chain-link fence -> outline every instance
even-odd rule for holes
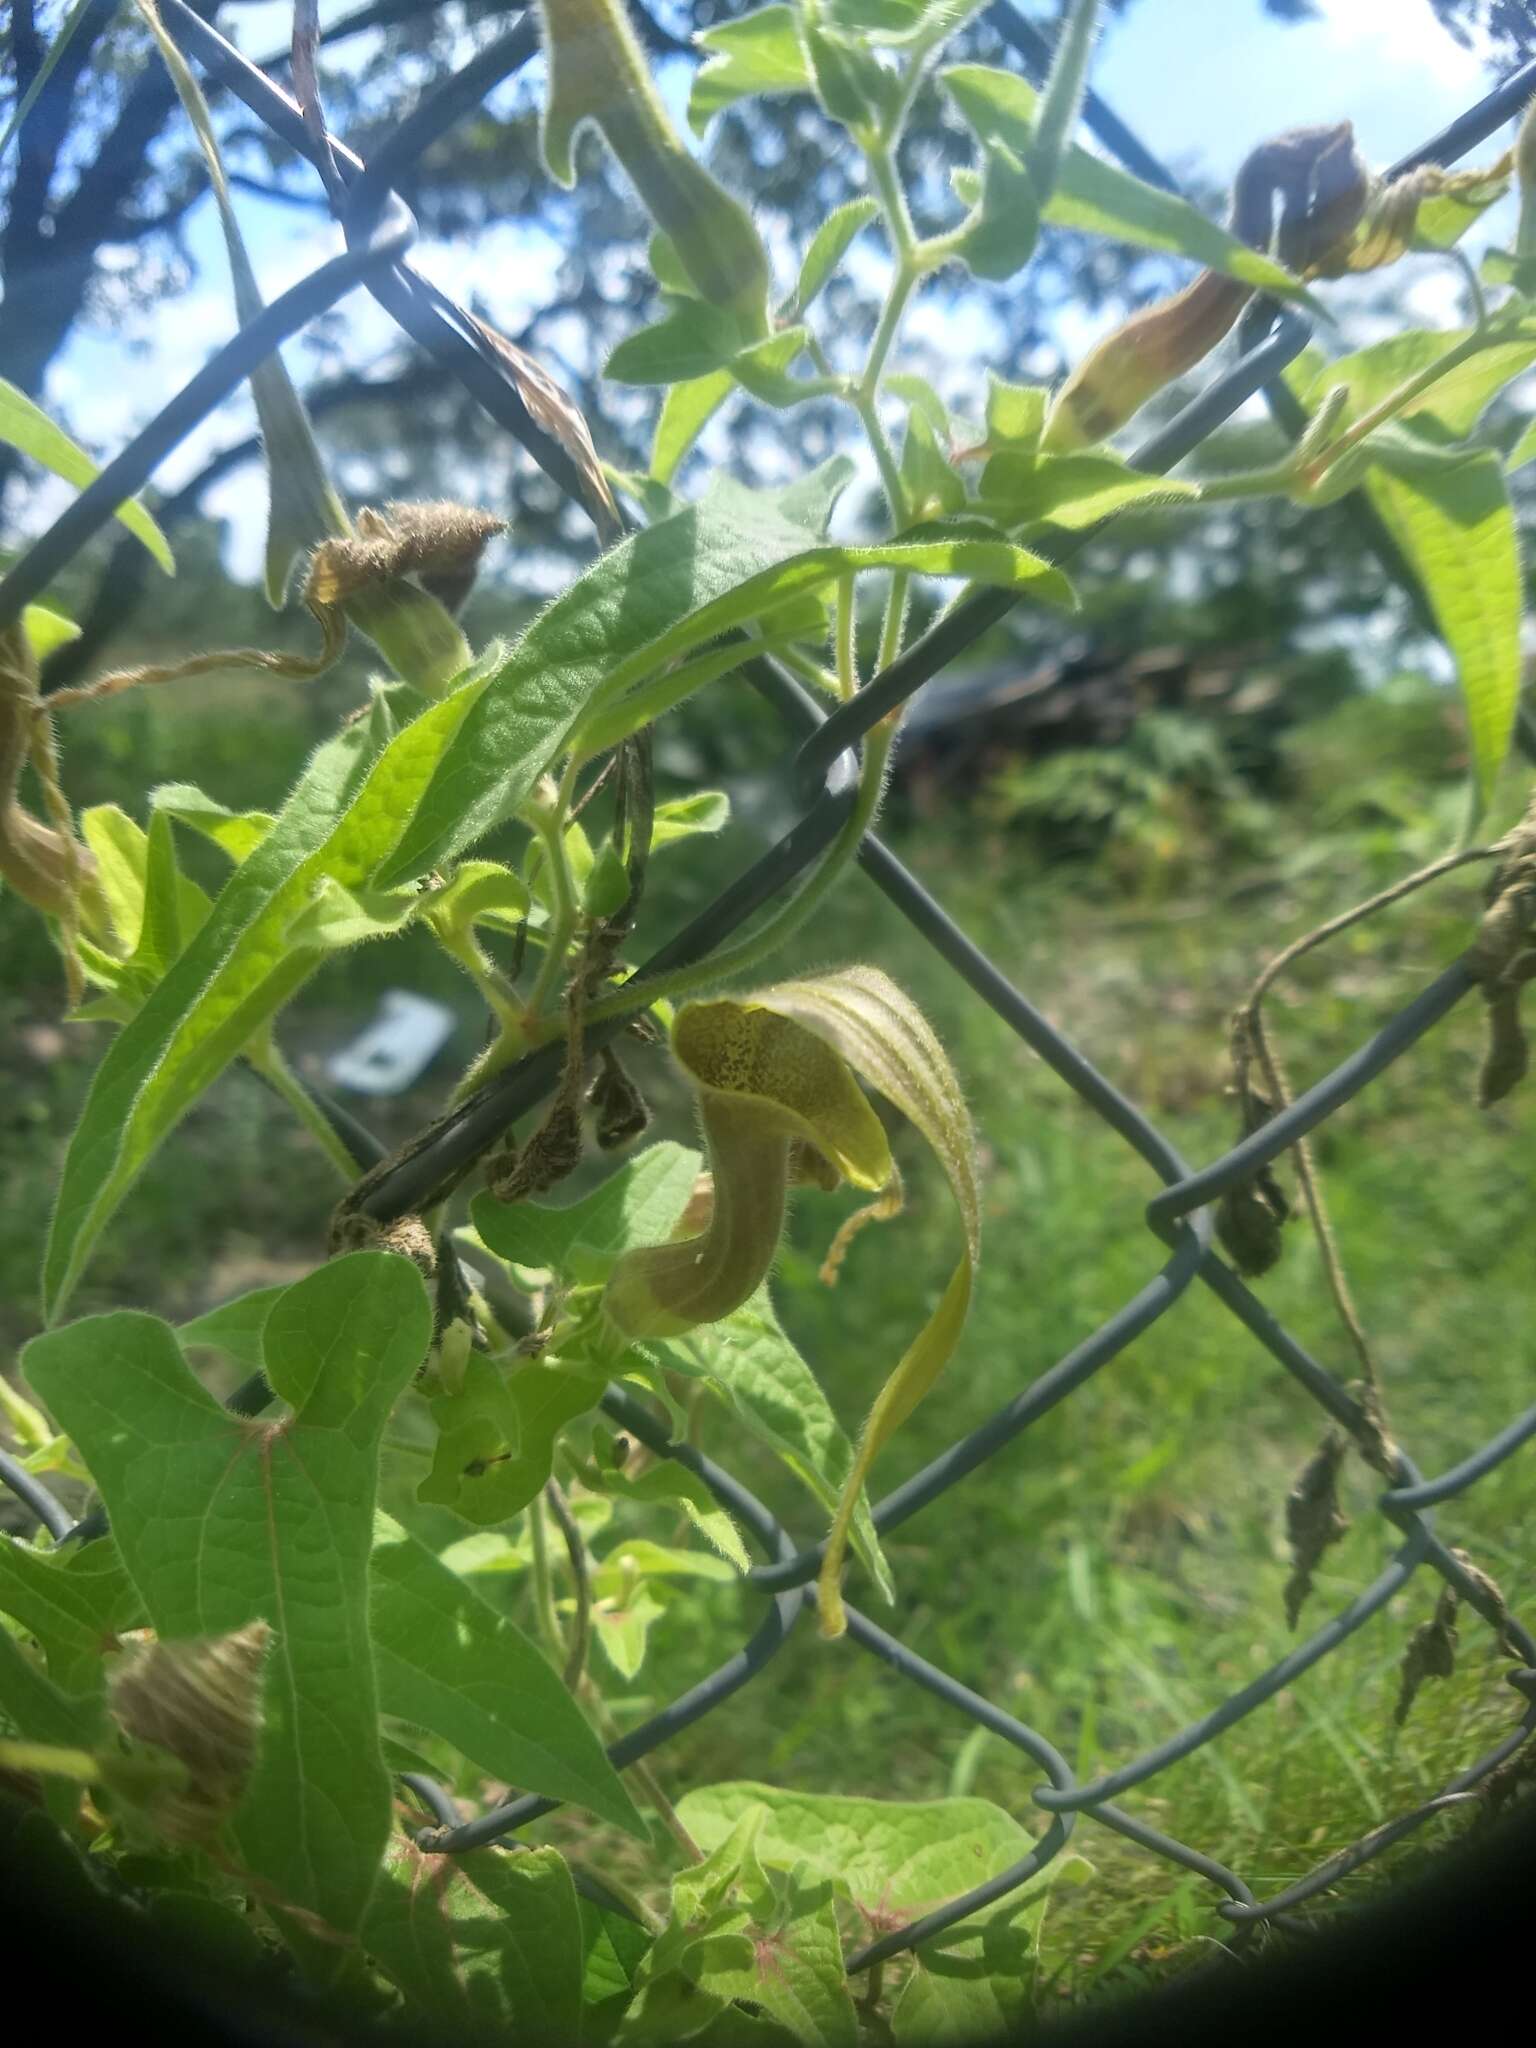
[[[1083,1816],[1207,1879],[1227,1895],[1218,1910],[1237,1927],[1277,1923],[1486,1781],[1536,1729],[1536,1642],[1436,1532],[1432,1510],[1466,1491],[1536,1434],[1536,1406],[1451,1469],[1427,1480],[1400,1446],[1390,1448],[1393,1483],[1375,1504],[1402,1541],[1376,1580],[1286,1656],[1169,1739],[1084,1783],[1050,1740],[918,1655],[853,1608],[848,1637],[899,1680],[919,1686],[1029,1758],[1048,1780],[1028,1793],[1048,1823],[1029,1856],[996,1878],[864,1946],[846,1960],[857,1971],[916,1945],[1026,1883],[1062,1852]],[[1429,1800],[1377,1829],[1276,1894],[1260,1899],[1241,1875],[1114,1803],[1264,1706],[1387,1605],[1427,1565],[1522,1660],[1507,1676],[1526,1707],[1508,1733]],[[293,287],[216,353],[0,581],[0,628],[10,623],[189,433],[278,345],[360,285],[507,430],[578,505],[582,498],[569,456],[539,425],[482,329],[409,265],[416,223],[395,189],[431,145],[536,53],[536,32],[527,16],[424,99],[366,165],[334,137],[320,142],[297,105],[180,0],[161,0],[162,18],[183,49],[324,176],[348,246]],[[885,845],[870,835],[859,854],[864,871],[950,967],[1146,1164],[1163,1185],[1145,1215],[1161,1263],[1130,1301],[1001,1410],[877,1505],[874,1525],[886,1535],[979,1471],[1199,1285],[1209,1289],[1337,1426],[1363,1440],[1373,1425],[1362,1403],[1284,1328],[1212,1247],[1212,1203],[1305,1137],[1433,1028],[1475,985],[1469,967],[1456,963],[1329,1075],[1215,1162],[1193,1170],[1154,1125],[1015,989]],[[709,957],[729,934],[792,883],[835,837],[855,800],[858,742],[878,721],[967,649],[1018,600],[990,590],[956,605],[854,698],[826,717],[791,677],[763,658],[746,668],[799,743],[783,764],[805,806],[798,822],[638,972],[643,976]],[[746,1576],[766,1605],[756,1632],[711,1675],[611,1747],[620,1768],[658,1749],[768,1669],[808,1610],[823,1546],[804,1546],[730,1473],[689,1445],[669,1441],[650,1409],[615,1386],[602,1402],[606,1413],[650,1450],[693,1471],[760,1545],[765,1560]],[[537,1106],[558,1081],[566,1049],[554,1044],[514,1065],[371,1176],[363,1207],[380,1222],[421,1210],[450,1190],[515,1119]],[[1262,305],[1248,318],[1240,360],[1131,458],[1143,470],[1166,472],[1258,392],[1293,434],[1301,415],[1278,375],[1307,343],[1311,326],[1299,314]],[[440,1821],[417,1836],[422,1849],[451,1854],[507,1838],[556,1802],[522,1797],[463,1824],[442,1789],[413,1776],[409,1785]],[[1531,63],[1391,170],[1454,162],[1522,108],[1536,86]],[[1175,190],[1170,174],[1093,94],[1084,115],[1100,143],[1138,176]],[[989,18],[1032,76],[1043,77],[1050,46],[1002,0]],[[58,1537],[71,1533],[70,1516],[16,1461],[0,1456],[0,1475]],[[231,1399],[249,1413],[271,1398],[259,1378]],[[594,1047],[618,1025],[588,1031]]]

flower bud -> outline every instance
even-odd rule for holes
[[[767,334],[768,263],[761,241],[746,209],[721,186],[676,137],[619,0],[542,0],[541,10],[549,85],[540,135],[545,163],[556,181],[567,188],[575,182],[571,148],[577,131],[590,119],[600,130],[702,298],[738,316],[745,342]]]

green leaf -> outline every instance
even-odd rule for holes
[[[542,1795],[575,1804],[647,1841],[647,1831],[597,1737],[540,1650],[416,1539],[381,1514],[371,1564],[370,1618],[383,1711],[444,1737],[488,1775]]]
[[[723,791],[703,790],[688,797],[669,800],[655,807],[651,844],[652,851],[699,834],[713,834],[723,829],[730,818],[730,799]]]
[[[158,1634],[165,1639],[224,1634],[264,1617],[276,1631],[266,1667],[263,1734],[258,1757],[231,1828],[244,1866],[343,1935],[355,1931],[368,1901],[390,1825],[390,1785],[380,1750],[374,1668],[367,1623],[367,1583],[379,1446],[390,1410],[427,1352],[433,1318],[421,1276],[407,1259],[366,1251],[332,1261],[286,1291],[267,1316],[264,1366],[277,1393],[295,1412],[277,1427],[252,1425],[226,1412],[189,1372],[170,1327],[150,1316],[127,1311],[91,1318],[34,1340],[25,1353],[28,1377],[83,1454],[101,1490],[125,1565]]]
[[[782,409],[825,396],[829,387],[826,379],[819,377],[796,377],[790,368],[806,349],[809,338],[808,329],[796,325],[736,353],[729,366],[734,380],[761,402]]]
[[[515,1851],[484,1849],[453,1857],[428,1855],[397,1836],[389,1852],[362,1930],[363,1943],[373,1960],[410,2001],[416,2017],[434,2030],[481,2040],[492,2025],[528,2042],[574,2042],[580,2038],[587,1937],[570,1873],[558,1851],[548,1848]]]
[[[884,117],[895,109],[902,91],[902,80],[895,71],[882,64],[866,40],[824,26],[806,10],[799,24],[802,46],[809,65],[816,97],[829,117],[859,136],[873,137]]]
[[[1039,457],[1021,450],[1006,449],[988,459],[981,480],[977,506],[1007,529],[1043,521],[1067,530],[1082,530],[1130,506],[1150,507],[1192,502],[1200,496],[1198,485],[1136,471],[1107,452]]]
[[[611,1597],[595,1602],[592,1611],[593,1638],[617,1673],[627,1681],[632,1681],[642,1668],[652,1624],[666,1611],[642,1579],[637,1582],[622,1601]]]
[[[49,607],[39,604],[29,604],[23,608],[22,625],[29,646],[35,658],[40,661],[58,648],[78,638],[81,629],[75,622]]]
[[[906,538],[870,545],[811,545],[805,527],[786,514],[792,495],[752,494],[722,476],[707,499],[618,544],[543,613],[492,676],[447,747],[397,849],[373,876],[374,886],[396,886],[444,861],[516,807],[571,737],[579,717],[604,707],[662,663],[862,568],[893,568],[1029,591],[1039,601],[1069,607],[1075,602],[1068,579],[1033,555],[996,539]]]
[[[1509,190],[1508,178],[1489,178],[1476,190],[1433,195],[1421,201],[1414,218],[1412,247],[1416,250],[1443,252],[1455,246],[1472,226]]]
[[[712,116],[743,97],[813,91],[810,72],[798,38],[795,12],[789,5],[770,5],[699,33],[694,40],[710,54],[695,74],[688,101],[687,118],[695,134],[701,137]]]
[[[1506,474],[1511,474],[1536,457],[1536,421],[1533,421],[1525,430],[1506,457],[1504,463]]]
[[[9,382],[0,379],[0,442],[5,442],[68,483],[83,488],[96,479],[100,468],[31,399]],[[162,532],[143,505],[136,498],[128,498],[116,510],[115,516],[141,543],[167,574],[175,574],[173,555]]]
[[[728,370],[712,369],[708,374],[673,384],[666,394],[656,426],[650,464],[650,476],[659,483],[670,484],[682,460],[709,419],[735,388],[735,381]]]
[[[625,338],[612,352],[604,367],[604,375],[612,381],[631,385],[667,385],[701,379],[730,361],[743,344],[738,324],[727,312],[696,300],[675,300],[665,317]]]
[[[593,1567],[593,1589],[601,1595],[613,1595],[635,1577],[670,1579],[693,1578],[725,1583],[734,1583],[736,1572],[725,1558],[706,1551],[681,1549],[640,1538],[629,1538],[621,1542]],[[664,1462],[621,1489],[627,1497],[654,1502],[678,1499],[678,1489],[645,1485],[659,1473],[667,1476],[683,1469]],[[749,1561],[744,1550],[739,1550],[740,1570],[747,1570]],[[623,1474],[607,1474],[604,1483],[623,1478]],[[695,1475],[684,1472],[685,1479],[694,1479]]]
[[[1316,411],[1333,388],[1344,386],[1350,396],[1337,425],[1341,431],[1470,337],[1470,330],[1410,330],[1324,365],[1302,397],[1309,413]],[[1469,434],[1488,405],[1503,387],[1536,363],[1536,339],[1522,339],[1492,344],[1451,369],[1395,416],[1398,423],[1412,421],[1422,427],[1431,423],[1444,438],[1460,440]]]
[[[460,862],[451,881],[427,900],[424,913],[435,927],[454,933],[466,933],[474,924],[483,922],[505,932],[513,932],[527,917],[531,907],[530,893],[523,881],[504,865],[486,859]]]
[[[1499,457],[1481,451],[1456,464],[1414,465],[1379,461],[1366,479],[1369,498],[1420,582],[1440,632],[1456,664],[1468,722],[1478,795],[1486,805],[1509,748],[1520,693],[1522,581],[1518,536]]]
[[[663,294],[699,301],[699,295],[681,260],[675,245],[669,236],[658,232],[651,237],[648,249],[648,260],[653,274]]]
[[[138,937],[128,965],[152,983],[162,978],[206,919],[212,905],[202,888],[179,873],[170,820],[161,812],[152,813],[145,854],[143,913]]]
[[[586,1956],[581,1996],[585,2007],[585,2038],[601,2041],[607,2039],[611,2025],[628,2005],[637,1971],[650,1946],[652,1937],[630,1917],[604,1909],[586,1896],[578,1894]]]
[[[89,1749],[93,1746],[100,1718],[94,1701],[68,1695],[40,1669],[8,1630],[0,1626],[0,1713],[20,1737],[28,1740],[69,1748]]]
[[[263,1335],[271,1309],[287,1290],[282,1284],[251,1291],[179,1327],[178,1336],[182,1346],[195,1345],[216,1349],[253,1368],[261,1368],[264,1362]]]
[[[425,905],[422,891],[413,887],[387,891],[349,889],[332,876],[319,876],[312,885],[310,897],[283,931],[285,948],[337,950],[398,932]]]
[[[435,767],[484,690],[501,651],[495,648],[455,693],[425,711],[369,763],[365,729],[355,728],[321,749],[262,842],[230,877],[194,940],[111,1045],[96,1072],[65,1162],[45,1260],[44,1299],[50,1320],[60,1313],[100,1232],[157,1146],[206,1087],[290,998],[324,956],[318,948],[289,949],[285,935],[323,877],[351,888],[376,883],[375,869],[399,840]]]
[[[774,1901],[771,1914],[760,1919],[761,1905],[754,1914],[752,1959],[746,1969],[709,1971],[701,1980],[709,1994],[749,2001],[805,2048],[858,2048],[858,2018],[845,1970],[835,1888],[829,1880],[810,1881],[796,1876],[782,1885],[782,1897]]]
[[[866,225],[878,217],[880,207],[875,199],[866,197],[848,201],[831,212],[816,231],[804,257],[795,291],[784,310],[786,318],[798,320],[838,268],[853,241]]]
[[[71,1698],[45,1675],[7,1629],[0,1625],[0,1727],[8,1726],[22,1740],[67,1750],[91,1752],[96,1748],[101,1720],[99,1699]],[[44,1780],[44,1799],[49,1812],[64,1828],[70,1828],[79,1810],[80,1784],[49,1775]]]
[[[1038,445],[1049,397],[1046,387],[1039,385],[1014,385],[989,373],[985,416],[988,441],[993,448],[1014,447],[1032,453]]]
[[[662,1460],[637,1477],[600,1467],[592,1477],[609,1492],[644,1503],[666,1503],[680,1505],[687,1518],[719,1555],[671,1550],[641,1540],[627,1544],[611,1555],[632,1557],[641,1572],[731,1579],[734,1569],[746,1573],[752,1563],[735,1524],[697,1474],[671,1460]]]
[[[508,1205],[483,1192],[474,1198],[471,1209],[476,1234],[489,1250],[515,1266],[554,1273],[567,1281],[594,1281],[604,1278],[615,1260],[630,1247],[666,1237],[685,1207],[701,1166],[699,1153],[665,1140],[634,1155],[579,1202],[558,1207],[526,1202]]]
[[[1048,223],[1098,234],[1160,252],[1179,255],[1282,298],[1297,300],[1307,297],[1298,281],[1279,265],[1212,222],[1185,201],[1145,183],[1075,145],[1064,152],[1057,182],[1043,215]],[[946,68],[939,78],[979,140],[1004,143],[1022,163],[1028,160],[1039,93],[1015,73],[971,65]]]
[[[1049,1896],[1043,1890],[1031,1902],[990,1917],[974,1933],[948,1933],[923,1946],[891,2012],[891,2031],[898,2048],[962,2048],[980,2040],[1010,2037],[1027,2024],[1034,2010],[1033,1985],[1040,1930]]]
[[[523,1364],[505,1374],[480,1354],[471,1352],[460,1388],[434,1397],[430,1405],[439,1433],[431,1470],[417,1489],[421,1503],[449,1506],[471,1523],[485,1527],[505,1520],[532,1501],[551,1477],[555,1439],[566,1424],[595,1406],[607,1386],[605,1378],[572,1369]]]
[[[39,1643],[47,1660],[50,1680],[64,1693],[78,1698],[100,1692],[103,1682],[102,1656],[116,1646],[116,1630],[136,1623],[143,1614],[112,1544],[104,1541],[59,1552],[41,1553],[15,1538],[0,1535],[0,1611],[12,1617]]]
[[[772,1449],[829,1513],[834,1509],[852,1471],[854,1451],[814,1373],[779,1324],[766,1287],[724,1321],[702,1327],[661,1347],[672,1366],[694,1378],[702,1377],[751,1432]],[[887,1602],[894,1600],[894,1583],[870,1518],[867,1499],[861,1496],[851,1529],[851,1543]]]
[[[163,785],[150,792],[148,800],[153,810],[166,812],[174,821],[193,829],[223,850],[237,865],[246,859],[264,839],[274,821],[271,813],[256,811],[236,813],[191,784]]]
[[[914,408],[909,414],[899,470],[907,489],[907,499],[914,519],[924,520],[960,511],[966,503],[965,485],[941,451],[933,428],[923,410]]]
[[[750,1782],[719,1784],[687,1793],[678,1803],[679,1817],[706,1854],[727,1839],[753,1806],[766,1808],[754,1845],[761,1864],[831,1882],[839,1893],[870,1912],[913,1915],[999,1876],[1030,1854],[1034,1841],[1012,1816],[987,1800],[972,1798],[904,1802],[848,1795],[813,1795]]]

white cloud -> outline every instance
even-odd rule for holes
[[[1464,93],[1469,100],[1480,96],[1489,81],[1476,51],[1463,47],[1444,29],[1427,4],[1410,4],[1410,0],[1320,0],[1321,19],[1310,32],[1332,43],[1340,56],[1378,72],[1382,69],[1419,80],[1429,76],[1449,94]]]

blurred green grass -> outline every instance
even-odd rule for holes
[[[1282,1614],[1284,1494],[1320,1437],[1323,1417],[1261,1347],[1197,1286],[1148,1332],[980,1471],[893,1534],[898,1614],[870,1608],[914,1649],[1045,1734],[1084,1775],[1112,1768],[1216,1705],[1293,1645]],[[1421,858],[1414,835],[1391,822],[1323,839],[1302,805],[1276,812],[1268,857],[1230,863],[1217,845],[1148,898],[1110,887],[1092,867],[1043,865],[1022,838],[958,815],[900,833],[898,847],[990,956],[1198,1164],[1235,1137],[1225,1085],[1226,1018],[1261,963],[1288,941]],[[1363,1317],[1379,1346],[1391,1424],[1429,1474],[1455,1462],[1530,1403],[1533,1094],[1528,1087],[1491,1114],[1473,1108],[1482,1019],[1472,1000],[1323,1128],[1316,1149]],[[1026,1387],[1147,1282],[1166,1254],[1141,1221],[1153,1176],[952,974],[863,879],[853,879],[773,972],[876,960],[926,1008],[961,1074],[982,1140],[986,1238],[973,1318],[948,1376],[880,1462],[876,1492],[886,1492]],[[1216,1743],[1126,1797],[1128,1810],[1238,1870],[1261,1896],[1436,1791],[1513,1723],[1515,1700],[1482,1627],[1466,1621],[1458,1675],[1426,1687],[1404,1731],[1392,1727],[1399,1657],[1435,1597],[1423,1575],[1339,1650]],[[250,1074],[235,1070],[208,1094],[153,1164],[105,1241],[78,1302],[79,1313],[126,1302],[180,1317],[321,1258],[334,1187],[309,1143]],[[821,1645],[807,1626],[766,1674],[661,1754],[656,1765],[670,1790],[746,1776],[822,1790],[920,1797],[975,1790],[1029,1820],[1038,1767],[845,1645]],[[777,1275],[782,1314],[850,1428],[936,1299],[954,1258],[957,1231],[942,1183],[908,1133],[898,1134],[908,1214],[860,1238],[835,1291],[814,1276],[844,1206],[807,1194],[796,1211]],[[4,901],[0,1140],[11,1198],[0,1253],[0,1335],[15,1345],[37,1328],[36,1273],[57,1162],[106,1032],[56,1026],[61,980],[46,939],[14,901]],[[336,706],[243,683],[178,705],[145,696],[107,707],[70,759],[77,801],[124,800],[150,783],[188,778],[245,805],[275,799]],[[1457,877],[1305,961],[1277,995],[1273,1017],[1298,1087],[1334,1065],[1465,945],[1479,906],[1476,878]],[[1052,1902],[1045,1975],[1073,1994],[1177,1963],[1226,1933],[1212,1888],[1085,1821],[1076,1838],[1099,1875]],[[311,1067],[361,1025],[383,987],[404,985],[452,1002],[462,1021],[451,1056],[468,1059],[480,1029],[469,986],[417,935],[346,955],[318,976],[283,1022],[284,1044]],[[674,1598],[637,1680],[604,1682],[624,1726],[702,1675],[750,1631],[753,1600],[709,1586]],[[1517,1611],[1532,1595],[1527,1453],[1442,1510],[1442,1532],[1498,1577]],[[1261,1298],[1341,1378],[1352,1373],[1314,1249],[1297,1224]],[[1371,1505],[1376,1482],[1352,1464],[1346,1480],[1353,1530],[1325,1559],[1302,1628],[1315,1627],[1376,1575],[1392,1546]],[[696,858],[659,862],[651,905],[657,935],[693,913],[758,843],[743,826]],[[705,1419],[704,1446],[764,1493],[803,1541],[822,1532],[785,1476],[716,1414]],[[402,1099],[364,1108],[386,1141],[402,1137],[440,1106],[447,1063]],[[682,1094],[656,1057],[645,1079],[664,1135],[692,1136]],[[621,1858],[631,1852],[566,1819],[549,1830]],[[1421,1852],[1439,1821],[1377,1868]]]

